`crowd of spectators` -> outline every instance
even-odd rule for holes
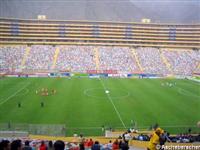
[[[138,72],[139,70],[139,69],[135,60],[133,57],[130,49],[125,47],[99,47],[99,54],[100,66],[100,70],[117,70],[119,74],[120,73],[129,73]]]
[[[31,46],[30,52],[28,56],[27,57],[26,63],[25,65],[25,69],[36,70],[50,70],[52,66],[53,62],[54,55],[55,51],[55,47],[46,45],[35,45]]]
[[[187,143],[200,142],[200,133],[192,132],[191,128],[188,129],[185,133],[170,135],[170,133],[156,126],[155,127],[151,127],[150,130],[153,130],[153,132],[152,134],[140,133],[139,134],[138,130],[132,129],[134,128],[129,129],[120,136],[119,135],[119,139],[125,139],[127,141],[133,140],[144,141],[150,141],[150,140],[152,136],[154,132],[158,130],[160,135],[159,136],[162,142],[163,141],[164,141],[163,145],[165,142],[182,143]]]
[[[94,47],[88,46],[80,47],[82,46],[59,46],[60,51],[57,60],[56,65],[56,69],[59,70],[68,70],[74,72],[84,72],[88,70],[96,70],[96,65],[94,60],[95,58]]]
[[[132,132],[128,131],[121,135],[119,138],[111,140],[107,143],[106,144],[102,144],[98,141],[94,141],[94,140],[90,138],[88,139],[82,136],[80,136],[76,142],[65,142],[61,140],[54,141],[48,140],[37,140],[26,138],[16,139],[18,138],[0,138],[0,150],[120,150],[127,150],[129,149],[129,145],[131,140],[148,141],[149,141],[149,148],[156,145],[157,144],[163,145],[167,142],[180,143],[187,143],[200,142],[200,134],[193,134],[189,133],[176,135],[171,135],[165,131],[159,128],[157,128],[151,135],[143,134],[136,134],[137,133],[137,132]],[[136,136],[132,135],[132,133],[134,133],[137,135]],[[156,139],[157,143],[154,143]]]
[[[112,142],[111,140],[106,144],[100,144],[99,141],[94,141],[91,139],[82,139],[82,141],[78,142],[65,142],[61,140],[53,141],[49,141],[24,139],[0,139],[0,150],[120,150],[118,149],[124,150],[128,150],[129,148],[128,142],[124,140],[119,140],[117,139]]]
[[[167,60],[169,62],[173,72],[173,74],[182,75],[191,75],[196,68],[197,68],[198,64],[200,61],[200,52],[196,50],[191,51],[183,50],[176,51],[172,50],[165,50],[167,49],[163,50],[163,53]]]
[[[187,143],[200,142],[200,134],[187,134],[189,133],[174,135],[170,135],[169,133],[165,132],[162,133],[165,140],[166,141],[174,143]],[[140,134],[138,135],[133,137],[133,140],[145,141],[149,141],[151,137],[151,135],[144,134]]]
[[[22,60],[24,56],[26,46],[1,46],[0,49],[0,71],[7,71],[11,72],[17,70],[17,69],[21,69],[21,66]]]
[[[196,142],[200,142],[200,134],[196,135],[188,134],[183,134],[185,133],[176,135],[172,136],[169,136],[169,138],[172,142],[181,143],[189,143]]]
[[[82,72],[86,72],[89,70],[113,70],[118,72],[116,73],[136,73],[141,72],[138,63],[132,53],[131,49],[127,47],[110,47],[78,46],[62,46],[40,45],[31,45],[30,48],[30,52],[26,54],[27,46],[4,46],[0,47],[0,70],[16,71],[17,69],[38,70],[48,70],[55,69],[61,71]],[[153,48],[149,47],[144,48],[140,47],[135,49],[136,55],[138,58],[139,62],[143,69],[143,73],[167,75],[167,74],[184,75],[191,75],[195,72],[198,72],[198,66],[200,62],[200,50],[173,50]],[[60,50],[57,56],[57,59],[55,59],[56,49],[57,48]],[[25,57],[24,64],[22,62]],[[98,59],[100,61],[95,61]]]
[[[3,150],[64,150],[65,146],[65,143],[63,141],[59,140],[54,142],[54,144],[52,141],[48,141],[32,140],[15,139],[2,139],[0,142],[0,149]]]
[[[159,49],[155,48],[147,47],[146,48],[140,47],[142,48],[137,48],[136,51],[138,58],[141,64],[144,69],[144,73],[157,74],[163,74],[165,75],[169,73],[169,71],[165,64],[164,63],[162,59],[160,54]]]

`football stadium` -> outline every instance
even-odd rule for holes
[[[194,0],[175,1],[171,0],[164,1],[150,0],[139,1],[135,0],[56,0],[33,0],[29,1],[21,0],[1,0],[0,5],[0,150],[80,150],[125,150],[129,149],[138,150],[146,149],[150,150],[181,149],[200,149],[200,1]]]

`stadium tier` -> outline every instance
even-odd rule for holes
[[[135,150],[200,149],[200,22],[200,0],[106,0],[0,0],[0,150]]]
[[[100,73],[123,74],[136,74],[140,73],[162,75],[160,76],[173,75],[185,75],[183,76],[192,75],[199,72],[200,54],[200,50],[182,49],[161,49],[157,48],[145,47],[131,48],[127,47],[85,46],[74,46],[64,45],[60,46],[42,45],[23,46],[19,45],[18,46],[12,45],[10,46],[6,45],[0,46],[1,72],[50,72],[52,71],[82,73]]]
[[[105,46],[122,46],[147,47],[170,48],[200,48],[200,25],[198,24],[189,25],[171,24],[151,24],[138,23],[106,22],[75,21],[68,21],[38,20],[32,20],[10,19],[0,18],[0,44],[37,44],[70,45],[89,45],[98,46],[96,45]]]

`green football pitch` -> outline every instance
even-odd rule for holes
[[[151,126],[157,123],[163,128],[172,133],[186,132],[190,128],[195,132],[199,132],[200,129],[196,127],[199,120],[200,122],[200,84],[196,82],[188,80],[172,79],[118,79],[112,78],[90,79],[86,77],[82,78],[75,77],[70,79],[66,78],[4,78],[0,80],[0,123],[8,123],[47,124],[66,124],[66,134],[69,135],[82,133],[85,135],[102,135],[102,126],[109,127],[116,129],[126,129],[134,125],[139,129],[147,129]],[[48,96],[42,96],[40,92],[41,88],[48,88],[49,94]],[[52,89],[56,90],[56,94],[51,94]],[[41,107],[41,102],[44,102],[44,107]],[[19,108],[19,102],[22,106]]]

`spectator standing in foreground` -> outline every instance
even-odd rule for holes
[[[85,148],[84,141],[82,141],[79,145],[79,150],[85,150]]]
[[[11,144],[11,150],[22,150],[22,145],[21,140],[14,140]]]
[[[123,150],[128,150],[129,148],[128,143],[124,140],[123,139],[120,145],[120,149]]]
[[[49,141],[48,146],[48,150],[53,150],[53,142],[51,141]]]
[[[168,136],[168,134],[165,130],[160,136],[160,143],[161,147],[163,144],[164,146],[167,141],[170,142],[171,142],[171,141]]]
[[[92,146],[91,150],[100,150],[100,145],[98,141],[95,141],[94,145]]]
[[[41,146],[40,144],[39,150],[47,150],[47,148],[44,142],[45,141],[41,141]]]
[[[88,147],[91,148],[94,143],[92,139],[91,138],[88,142]]]
[[[54,144],[54,150],[64,150],[65,148],[65,143],[63,141],[59,140],[57,140]]]
[[[112,141],[110,140],[106,147],[107,147],[108,150],[112,150]]]
[[[10,150],[10,142],[8,140],[4,140],[0,142],[0,150]]]
[[[119,148],[119,143],[117,139],[116,139],[113,144],[112,147],[113,150],[118,150]]]
[[[153,134],[152,135],[149,142],[147,150],[157,150],[156,146],[159,145],[160,145],[160,135],[163,134],[163,130],[161,128],[157,128]]]
[[[32,150],[31,146],[29,145],[29,141],[27,139],[25,142],[25,147],[24,145],[23,150]]]

